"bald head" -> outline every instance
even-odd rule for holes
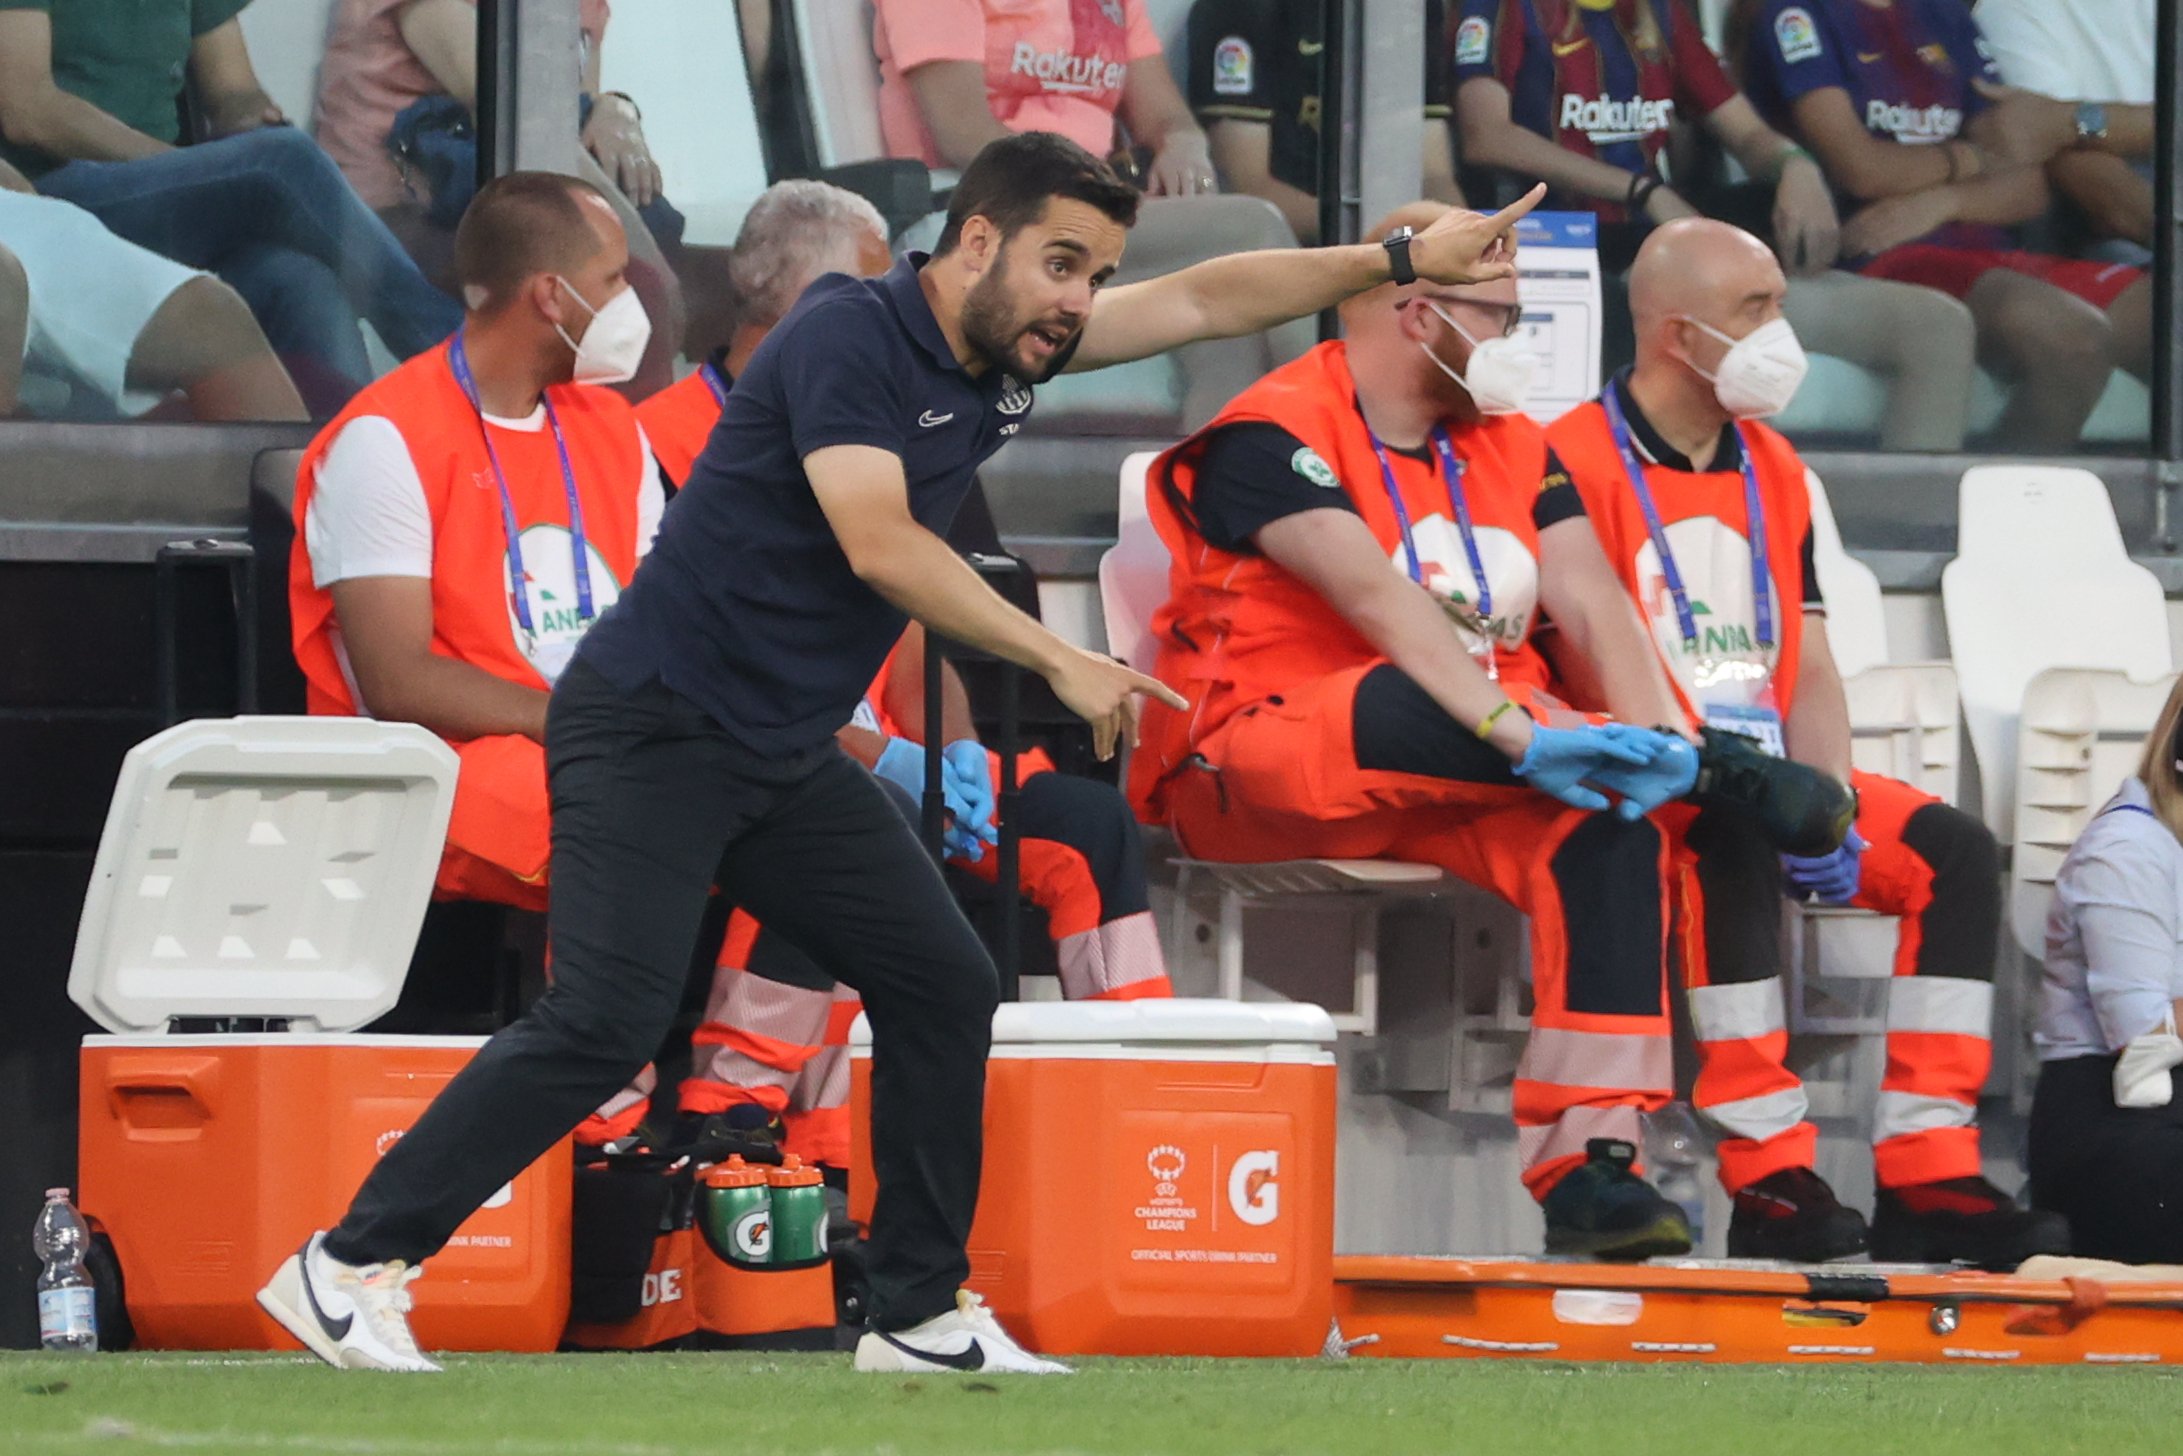
[[[494,313],[515,300],[529,281],[541,275],[574,276],[610,250],[627,259],[622,226],[604,195],[583,179],[548,172],[518,171],[498,177],[479,190],[458,224],[454,241],[454,265],[466,306],[474,313]]]
[[[1693,317],[1735,334],[1745,330],[1731,325],[1749,312],[1769,317],[1778,312],[1787,282],[1773,254],[1755,235],[1715,219],[1689,218],[1672,221],[1656,229],[1641,246],[1628,278],[1630,305],[1641,343],[1656,333],[1659,323],[1680,316]]]

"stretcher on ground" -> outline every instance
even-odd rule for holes
[[[1374,1357],[1587,1361],[1810,1364],[1895,1362],[1967,1365],[2133,1365],[2183,1362],[2183,1279],[2121,1279],[2060,1272],[2077,1266],[2061,1260],[2053,1277],[1957,1272],[1926,1266],[1842,1264],[1817,1267],[1730,1260],[1677,1260],[1628,1265],[1513,1258],[1350,1256],[1336,1258],[1336,1326],[1329,1351]]]

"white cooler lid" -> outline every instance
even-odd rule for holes
[[[185,722],[143,741],[125,757],[105,824],[83,912],[69,980],[70,999],[111,1032],[161,1032],[174,1017],[286,1017],[300,1030],[341,1031],[363,1025],[389,1009],[398,998],[444,844],[459,760],[446,744],[422,727],[355,718],[248,717]]]
[[[1214,998],[1166,998],[1115,1002],[1012,1002],[999,1005],[992,1020],[995,1047],[1029,1044],[1182,1044],[1201,1045],[1334,1044],[1338,1034],[1329,1013],[1316,1005],[1280,1002],[1239,1002]],[[849,1033],[852,1046],[870,1047],[869,1020],[860,1014]]]

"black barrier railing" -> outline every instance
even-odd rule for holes
[[[2183,310],[2178,309],[2179,261],[2183,261],[2183,197],[2179,197],[2178,163],[2183,161],[2183,103],[2178,102],[2177,85],[2183,78],[2183,15],[2173,0],[2158,5],[2155,101],[2156,113],[2154,264],[2154,384],[2152,394],[2152,452],[2158,475],[2155,545],[2164,554],[2175,554],[2178,548],[2173,508],[2177,490],[2183,487],[2183,327]]]

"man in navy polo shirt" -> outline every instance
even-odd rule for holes
[[[675,1014],[706,898],[716,887],[863,995],[874,1036],[873,1137],[878,1190],[871,1249],[870,1327],[857,1348],[860,1370],[1063,1372],[1020,1349],[963,1286],[978,1184],[984,1071],[998,978],[931,861],[876,782],[833,741],[909,620],[1037,671],[1091,726],[1102,757],[1134,734],[1140,693],[1188,706],[1160,683],[1060,639],[993,593],[940,539],[979,465],[1022,427],[1037,383],[1063,368],[1097,368],[1316,312],[1393,277],[1462,285],[1513,274],[1512,226],[1538,195],[1494,215],[1455,213],[1389,244],[1235,255],[1106,293],[1138,201],[1105,165],[1062,137],[1028,132],[992,142],[962,175],[936,252],[868,282],[831,274],[814,284],[753,357],[632,586],[595,625],[558,685],[546,728],[554,827],[553,988],[519,1021],[493,1038],[370,1174],[340,1226],[305,1243],[262,1294],[325,1360],[342,1367],[432,1371],[408,1331],[406,1282],[488,1196],[560,1138],[653,1052]],[[1571,772],[1632,760],[1609,734],[1566,734]]]

